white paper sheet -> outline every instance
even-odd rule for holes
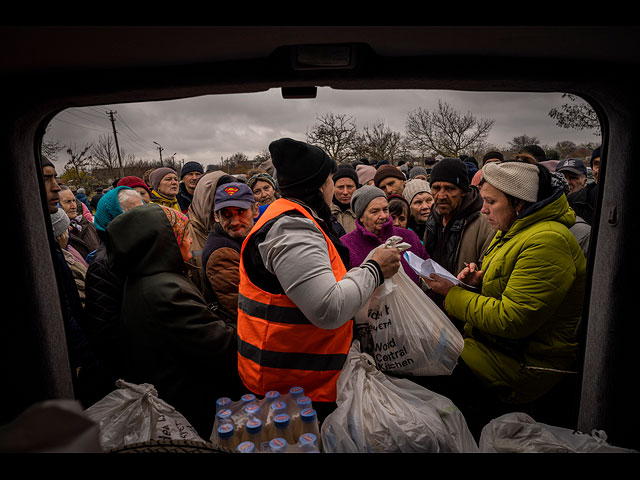
[[[447,279],[457,285],[461,283],[456,276],[451,273],[430,258],[425,260],[421,258],[409,251],[407,251],[403,254],[407,262],[418,275],[429,278],[430,274],[434,274]]]

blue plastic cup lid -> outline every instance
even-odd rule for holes
[[[237,446],[237,451],[241,453],[253,453],[255,450],[255,445],[253,442],[249,441],[245,441],[241,443]]]
[[[274,422],[275,426],[279,428],[283,428],[289,425],[290,419],[289,415],[285,414],[279,414],[274,417]]]
[[[275,450],[279,450],[284,449],[287,445],[287,443],[285,439],[281,438],[275,438],[271,440],[270,440],[269,444],[271,448]]]
[[[222,419],[226,419],[232,416],[232,411],[229,409],[221,409],[217,414],[218,418]]]
[[[314,444],[314,446],[317,442],[317,438],[314,434],[310,433],[304,433],[306,434],[302,434],[299,438],[299,442],[302,444]]]
[[[227,423],[220,425],[217,430],[219,437],[223,438],[227,438],[234,434],[234,427],[232,424]]]
[[[249,403],[256,400],[256,398],[254,394],[244,394],[241,398],[241,400],[245,403]]]
[[[270,400],[274,400],[278,398],[279,398],[280,394],[278,391],[273,390],[266,393],[265,397]]]
[[[310,422],[315,420],[316,418],[316,411],[312,408],[307,408],[303,410],[302,410],[300,414],[303,421],[307,421]]]
[[[297,386],[293,386],[289,391],[290,394],[294,396],[299,396],[304,394],[304,391],[303,387]]]
[[[281,400],[277,400],[272,403],[270,408],[275,411],[284,411],[287,407],[287,403]]]
[[[255,433],[259,432],[262,428],[262,422],[260,419],[252,418],[246,422],[246,427],[249,432],[254,433]]]
[[[244,407],[244,412],[247,414],[256,414],[260,412],[260,405],[256,403],[251,403]]]

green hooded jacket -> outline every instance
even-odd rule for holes
[[[151,203],[131,209],[115,218],[106,229],[106,243],[107,253],[114,270],[126,277],[120,317],[120,340],[125,368],[125,381],[136,383],[149,383],[154,385],[160,397],[188,419],[204,440],[208,440],[215,416],[215,401],[224,395],[233,398],[244,393],[237,372],[237,338],[235,328],[213,314],[208,308],[199,291],[184,273],[185,265],[173,230],[161,206]]]
[[[569,229],[575,222],[575,213],[569,206],[565,195],[558,189],[552,196],[531,206],[522,212],[507,232],[498,231],[486,252],[481,268],[484,272],[480,294],[458,286],[451,289],[445,299],[446,311],[452,316],[465,322],[465,344],[461,358],[483,382],[492,387],[502,401],[513,403],[525,403],[536,400],[562,379],[565,371],[575,371],[577,345],[574,333],[582,314],[585,283],[586,260],[579,245]]]

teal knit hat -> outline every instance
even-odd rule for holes
[[[118,201],[118,192],[124,189],[131,189],[130,187],[124,186],[120,186],[111,190],[102,196],[99,200],[94,218],[94,225],[97,230],[104,232],[111,221],[123,212]]]

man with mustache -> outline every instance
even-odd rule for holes
[[[431,192],[434,201],[426,225],[423,243],[431,258],[450,272],[456,275],[465,267],[465,263],[479,263],[496,232],[489,224],[481,210],[483,201],[476,186],[471,185],[465,164],[459,158],[443,158],[432,168],[430,179]]]
[[[259,212],[258,205],[250,188],[246,184],[238,182],[221,184],[216,190],[214,211],[216,222],[205,243],[202,254],[203,264],[206,273],[203,277],[205,287],[212,302],[225,317],[225,322],[236,323],[237,317],[240,253],[242,244],[254,224]]]
[[[180,174],[180,180],[179,191],[177,196],[177,200],[181,209],[182,213],[187,214],[189,205],[190,205],[193,199],[193,194],[199,178],[205,173],[203,167],[200,163],[193,161],[186,163],[182,168]]]

